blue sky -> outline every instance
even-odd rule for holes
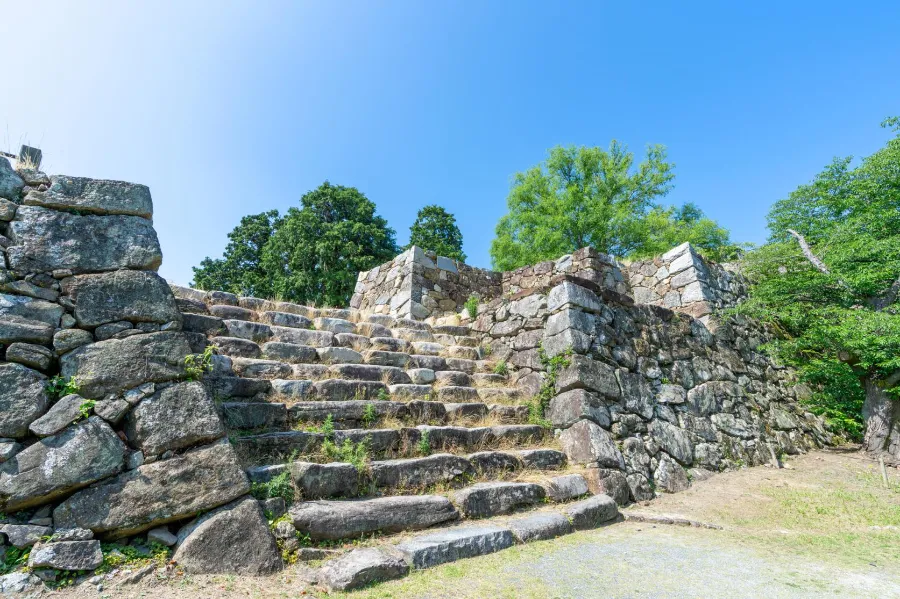
[[[675,188],[665,203],[695,202],[741,241],[762,242],[768,206],[811,178],[836,155],[865,156],[882,146],[890,134],[877,126],[884,117],[900,113],[900,2],[550,2],[502,1],[142,2],[1,2],[0,37],[7,58],[0,70],[0,145],[15,149],[26,140],[43,148],[47,172],[133,181],[150,185],[155,203],[155,222],[165,254],[161,274],[182,285],[191,279],[191,267],[208,255],[219,256],[241,215],[298,205],[300,196],[325,180],[362,189],[405,242],[417,208],[434,202],[457,214],[470,264],[489,267],[488,249],[514,173],[540,162],[554,144],[606,145],[615,137],[640,155],[646,143],[663,143],[676,167]]]

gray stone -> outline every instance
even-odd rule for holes
[[[711,415],[711,419],[716,428],[726,434],[748,440],[756,438],[759,435],[744,421],[737,418],[731,414],[725,413],[720,413]]]
[[[0,221],[7,222],[14,218],[17,208],[17,204],[9,200],[0,197]],[[0,180],[4,176],[0,173]]]
[[[526,449],[511,452],[520,459],[526,469],[548,470],[559,469],[563,467],[567,462],[567,458],[566,454],[560,451],[552,449]]]
[[[507,513],[519,507],[530,505],[543,501],[546,494],[544,488],[534,483],[494,482],[478,483],[454,493],[451,498],[453,502],[464,516],[470,518],[488,517]]]
[[[116,322],[107,323],[97,327],[94,331],[94,336],[97,341],[103,341],[114,337],[121,338],[120,332],[129,331],[128,335],[137,333],[137,331],[133,331],[134,327],[129,321],[118,321]]]
[[[601,524],[615,519],[619,514],[617,504],[610,496],[600,494],[568,505],[563,509],[563,513],[576,529],[586,529],[593,528]]]
[[[356,325],[346,320],[335,318],[320,317],[313,320],[316,330],[323,331],[327,331],[333,333],[356,333]]]
[[[533,541],[550,539],[571,533],[573,529],[571,523],[564,515],[553,512],[539,513],[511,519],[506,523],[519,543],[525,543]]]
[[[275,394],[297,401],[304,399],[314,391],[313,382],[308,380],[293,380],[271,379],[271,388]]]
[[[305,462],[293,462],[288,466],[292,480],[304,499],[315,499],[337,497],[353,497],[359,494],[362,475],[353,464],[336,462],[324,464]]]
[[[316,397],[323,400],[330,401],[373,399],[377,397],[381,392],[388,393],[388,387],[382,382],[358,380],[328,379],[313,383]]]
[[[282,342],[315,347],[327,347],[334,345],[334,334],[328,331],[300,329],[286,327],[272,326],[270,329],[274,340]]]
[[[249,492],[249,483],[238,463],[232,446],[226,441],[192,450],[168,459],[146,464],[78,492],[60,504],[54,511],[54,522],[59,527],[77,527],[90,529],[96,533],[106,533],[111,539],[129,536],[165,523],[176,521],[229,502]]]
[[[649,432],[662,449],[684,466],[689,466],[693,463],[694,451],[694,447],[687,433],[682,429],[667,422],[660,420],[655,420],[650,423]]]
[[[230,337],[223,337],[219,336],[214,339],[213,344],[219,354],[232,357],[253,358],[259,358],[263,355],[260,346],[253,342],[245,339]]]
[[[645,377],[637,373],[632,373],[622,369],[617,369],[616,376],[620,385],[624,402],[624,406],[626,411],[636,414],[647,420],[653,417],[655,401],[655,397],[649,383]]]
[[[111,339],[80,347],[61,357],[61,372],[64,377],[76,376],[80,384],[80,394],[88,398],[100,398],[108,394],[125,390],[146,382],[163,382],[176,379],[184,374],[184,358],[192,352],[184,334],[175,332],[161,332],[131,336],[125,339]]]
[[[75,305],[74,315],[80,327],[91,328],[106,323],[118,321],[157,323],[161,324],[173,321],[181,322],[181,317],[170,289],[164,279],[154,272],[127,270],[120,270],[101,274],[78,275],[64,280],[63,291]]]
[[[0,497],[4,498],[6,510],[14,511],[45,503],[121,471],[126,448],[112,429],[101,418],[91,417],[86,421],[70,426],[59,434],[30,445],[0,467]]]
[[[333,560],[326,562],[319,572],[319,581],[329,592],[344,591],[360,588],[375,583],[400,578],[408,574],[409,566],[402,554],[389,548],[378,548],[370,547],[355,549]]]
[[[200,518],[198,522],[190,524],[186,535],[179,534],[179,545],[172,559],[188,573],[207,574],[221,573],[247,575],[258,575],[269,574],[282,569],[283,565],[280,552],[266,522],[261,508],[256,500],[248,497],[234,502]]]
[[[89,331],[78,329],[67,329],[57,331],[53,337],[53,346],[56,353],[59,356],[79,347],[92,343],[94,339]]]
[[[73,528],[75,529],[61,529],[54,532],[50,539],[50,543],[65,541],[85,541],[92,540],[94,537],[93,532],[87,529]]]
[[[422,489],[439,483],[452,481],[467,476],[474,476],[474,470],[472,464],[466,459],[449,454],[436,454],[420,458],[390,460],[371,462],[369,469],[369,479],[374,486],[379,488],[410,489]]]
[[[220,406],[225,425],[228,429],[245,429],[249,430],[266,428],[275,429],[282,429],[287,424],[287,409],[285,404],[281,403],[259,402],[224,402]]]
[[[42,416],[29,425],[29,430],[34,434],[40,437],[46,437],[55,434],[82,417],[81,408],[85,401],[80,395],[74,394],[70,394],[61,398]]]
[[[590,420],[605,428],[609,427],[611,423],[610,411],[598,396],[583,389],[573,389],[558,395],[551,400],[547,417],[555,428],[567,428],[582,419]]]
[[[295,527],[302,533],[309,533],[311,540],[332,540],[356,537],[378,531],[388,533],[419,529],[456,519],[459,514],[447,498],[433,495],[416,496],[400,496],[361,500],[337,501],[312,501],[295,504],[289,512]]]
[[[511,453],[496,451],[482,451],[468,455],[467,459],[478,474],[490,476],[505,472],[515,472],[523,469],[524,465],[522,460],[517,456]]]
[[[23,318],[15,316],[6,316],[0,322],[0,344],[12,344],[18,342],[32,343],[44,345],[49,345],[52,341],[54,331],[54,327],[43,322]]]
[[[259,316],[260,321],[272,325],[283,327],[303,328],[307,329],[311,327],[314,321],[302,315],[284,312],[272,311],[264,311]]]
[[[50,302],[56,302],[59,296],[59,292],[54,289],[40,287],[26,280],[17,280],[0,284],[0,290],[15,294],[43,300]]]
[[[659,464],[654,474],[657,489],[671,493],[683,491],[689,488],[690,484],[685,471],[676,461],[663,452],[658,455]]]
[[[277,342],[270,342],[262,345],[262,353],[266,358],[291,363],[311,363],[317,361],[318,357],[316,348],[308,346],[289,343]]]
[[[128,414],[125,424],[125,432],[131,445],[143,451],[145,455],[151,456],[158,455],[170,450],[177,450],[203,443],[210,442],[223,436],[226,432],[207,389],[200,382],[185,382],[167,387],[144,400]]]
[[[44,192],[33,190],[26,195],[23,201],[23,205],[38,206],[58,210],[107,215],[128,215],[139,216],[149,220],[152,216],[152,202],[148,186],[124,182],[57,175],[50,178],[50,187]]]
[[[333,347],[318,348],[316,351],[320,362],[327,364],[360,364],[364,361],[362,355],[358,352],[346,347]]]
[[[28,428],[30,424],[44,414],[51,404],[45,388],[49,380],[43,375],[20,364],[0,363],[0,437],[9,438],[22,438],[28,435]]]
[[[412,567],[419,569],[427,568],[462,559],[484,555],[505,549],[514,545],[515,541],[512,531],[507,528],[488,524],[477,526],[458,526],[414,537],[397,545],[397,549],[405,554]]]
[[[86,541],[64,541],[38,545],[31,550],[28,561],[29,567],[34,568],[46,567],[58,570],[71,571],[93,570],[101,565],[103,561],[103,556],[99,540],[88,540]]]
[[[686,398],[685,388],[680,385],[664,384],[660,386],[660,391],[657,395],[657,400],[659,403],[672,404],[680,404],[685,402]]]
[[[252,378],[281,379],[291,376],[293,371],[290,364],[272,360],[268,360],[244,358],[235,358],[232,360],[234,372],[242,377]]]
[[[174,546],[178,539],[176,536],[169,531],[168,527],[159,527],[149,530],[147,533],[147,538],[148,542],[155,542],[168,547]]]
[[[6,439],[0,438],[0,464],[1,464],[7,461],[17,454],[22,448],[21,444],[11,439]]]
[[[0,197],[12,200],[18,199],[25,184],[23,179],[19,175],[12,167],[9,161],[4,157],[0,157]]]
[[[93,408],[94,413],[113,425],[118,425],[131,407],[129,403],[122,399],[109,399],[96,402]]]
[[[64,312],[64,308],[57,304],[42,300],[19,295],[6,294],[0,293],[0,317],[17,317],[37,321],[56,327],[60,326],[60,320]]]
[[[566,306],[580,308],[588,312],[598,313],[602,311],[603,304],[599,297],[592,291],[568,281],[554,287],[547,296],[547,308],[550,313],[554,312]]]
[[[189,332],[200,333],[206,335],[216,335],[225,331],[225,325],[223,320],[216,317],[204,314],[186,313],[182,314],[183,326],[184,331]]]
[[[35,369],[46,372],[53,363],[55,356],[52,351],[42,346],[26,343],[13,343],[7,348],[6,355],[6,360],[10,362],[16,362]]]
[[[563,502],[571,500],[587,494],[589,490],[587,481],[584,476],[577,474],[570,474],[551,478],[547,480],[544,486],[548,497],[555,502]]]
[[[43,537],[48,536],[53,532],[52,527],[31,525],[6,524],[0,528],[0,532],[6,536],[10,544],[15,547],[20,549],[32,546],[40,541]]]
[[[620,396],[620,388],[613,369],[609,365],[583,356],[574,355],[569,357],[569,366],[565,367],[558,373],[556,381],[556,393],[562,393],[572,389],[583,388],[595,391],[604,397],[616,399]]]
[[[8,250],[8,258],[11,269],[20,272],[43,272],[58,269],[69,269],[75,274],[125,269],[156,270],[161,263],[162,257],[158,239],[151,221],[136,216],[81,216],[33,206],[21,206],[10,226],[10,236],[14,244]]]
[[[603,467],[617,468],[624,470],[624,458],[611,437],[606,431],[593,422],[586,420],[581,420],[563,432],[559,439],[569,461],[578,464],[596,464]]]

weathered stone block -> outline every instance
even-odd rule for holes
[[[28,426],[46,412],[50,405],[50,401],[45,389],[48,379],[38,372],[19,364],[0,363],[0,437],[9,438],[22,438],[28,435]]]
[[[51,185],[46,192],[32,190],[24,197],[23,204],[29,206],[40,206],[57,210],[108,215],[128,215],[139,216],[149,220],[152,216],[152,202],[148,186],[124,182],[57,175],[50,177]]]
[[[603,523],[615,519],[619,514],[616,502],[610,497],[606,495],[596,495],[587,499],[567,505],[563,510],[575,529],[586,529],[593,528]]]
[[[618,468],[624,470],[625,466],[624,459],[609,433],[593,422],[586,420],[582,420],[562,432],[560,442],[570,462],[581,464],[596,464],[602,467]]]
[[[546,494],[544,488],[534,483],[492,482],[487,483],[478,483],[453,494],[451,499],[464,516],[470,518],[479,518],[508,513],[518,507],[535,504],[543,500]]]
[[[199,444],[213,441],[223,436],[225,431],[214,404],[205,387],[200,382],[186,382],[167,387],[144,400],[128,414],[125,424],[125,430],[131,445],[140,449],[148,456],[159,455],[169,450],[177,450]]]
[[[126,270],[121,270],[107,273],[75,276],[64,280],[63,291],[75,305],[74,315],[80,327],[92,328],[102,324],[117,321],[126,321],[134,323],[146,322],[162,324],[173,321],[180,322],[181,317],[170,289],[164,279],[154,272]]]
[[[551,400],[547,417],[555,428],[568,428],[582,419],[590,420],[607,429],[611,424],[611,416],[608,408],[598,396],[584,389],[573,389],[558,395]]]
[[[491,525],[465,526],[454,527],[412,538],[397,545],[397,549],[404,553],[412,566],[419,569],[432,567],[461,559],[492,553],[513,546],[515,542],[512,531],[507,528]]]
[[[595,391],[604,397],[616,399],[621,395],[619,384],[615,376],[615,372],[611,366],[584,356],[573,355],[569,357],[569,365],[561,370],[557,375],[556,386],[557,393],[562,393],[572,389],[583,388]]]
[[[60,319],[64,312],[64,308],[57,304],[47,301],[19,295],[0,293],[0,318],[17,317],[41,322],[54,327],[59,327]]]
[[[87,540],[85,541],[68,541],[56,542],[38,545],[30,553],[27,565],[31,568],[50,568],[67,571],[83,571],[92,570],[100,566],[104,562],[99,540]]]
[[[355,549],[338,558],[327,562],[320,571],[319,576],[320,583],[330,592],[350,590],[363,587],[371,584],[403,577],[409,572],[409,565],[405,560],[402,554],[388,548],[377,548],[371,547]]]
[[[22,272],[43,272],[58,269],[70,269],[74,274],[125,269],[156,270],[162,262],[162,256],[157,236],[151,221],[137,216],[80,216],[33,206],[21,206],[10,226],[10,237],[14,245],[8,248],[8,258],[11,270]]]

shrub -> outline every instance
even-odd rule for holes
[[[60,375],[56,375],[49,380],[45,387],[47,393],[51,400],[55,401],[67,395],[80,392],[80,385],[75,376],[63,377]]]
[[[466,301],[464,305],[466,310],[471,318],[474,319],[477,317],[477,311],[479,303],[478,297],[472,294]]]

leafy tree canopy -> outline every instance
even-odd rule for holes
[[[263,250],[262,265],[271,278],[274,294],[290,301],[329,306],[343,306],[348,303],[354,288],[358,272],[368,270],[393,258],[398,251],[394,232],[383,218],[375,214],[375,205],[355,188],[333,185],[326,181],[320,187],[302,196],[300,209],[291,208]]]
[[[607,150],[597,147],[554,147],[545,162],[515,176],[507,201],[509,211],[498,223],[490,251],[495,269],[508,270],[558,257],[586,246],[620,257],[644,256],[665,251],[685,241],[697,242],[706,251],[718,258],[720,249],[730,245],[727,232],[702,214],[697,207],[690,204],[678,209],[661,207],[656,203],[672,189],[674,165],[667,160],[665,147],[657,145],[648,146],[646,159],[636,166],[633,154],[614,139]]]
[[[440,255],[464,262],[467,257],[462,250],[463,240],[454,215],[446,211],[443,207],[436,205],[428,205],[419,210],[415,221],[410,229],[411,233],[409,247],[413,245],[435,252]]]
[[[270,278],[263,268],[261,262],[263,249],[273,233],[280,225],[280,219],[277,210],[242,217],[239,225],[228,234],[229,241],[222,259],[205,258],[198,267],[193,267],[194,275],[193,286],[207,290],[221,290],[243,295],[259,297],[269,297],[273,293]]]
[[[851,158],[836,159],[808,185],[803,185],[773,206],[769,216],[770,242],[747,255],[745,269],[753,284],[751,298],[742,309],[772,322],[783,331],[785,337],[772,347],[783,360],[799,368],[804,378],[815,386],[814,407],[852,435],[862,437],[867,450],[886,451],[900,459],[900,406],[897,401],[900,378],[900,306],[897,301],[900,290],[900,135],[890,140],[886,146],[854,167]],[[883,124],[897,129],[898,120],[890,119]]]

